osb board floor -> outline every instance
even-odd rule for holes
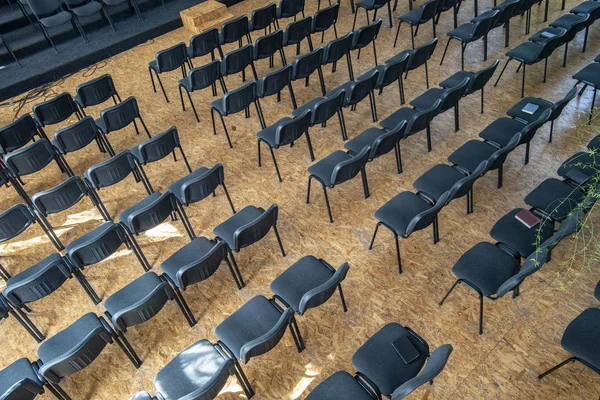
[[[392,235],[383,229],[372,251],[368,251],[376,209],[402,190],[412,190],[413,180],[446,157],[519,100],[520,74],[514,74],[516,64],[510,66],[498,87],[486,86],[486,112],[480,115],[478,94],[461,100],[461,130],[454,133],[452,111],[436,117],[432,124],[433,151],[428,153],[423,132],[401,143],[405,172],[398,176],[391,153],[367,165],[371,196],[365,201],[358,178],[329,191],[335,223],[329,224],[322,192],[314,185],[311,205],[305,204],[309,159],[305,142],[276,151],[284,182],[278,183],[268,152],[263,153],[263,168],[257,166],[256,137],[260,127],[256,118],[244,119],[243,113],[226,118],[235,148],[229,149],[220,126],[216,137],[211,133],[209,103],[212,99],[209,90],[193,94],[202,122],[197,124],[190,109],[182,113],[177,92],[178,72],[162,74],[171,102],[167,104],[160,93],[153,93],[146,67],[157,51],[190,38],[190,33],[183,28],[107,60],[100,69],[74,74],[53,90],[74,92],[76,85],[103,73],[111,73],[122,97],[136,96],[150,131],[155,135],[176,124],[192,168],[223,163],[229,191],[238,210],[248,204],[266,207],[276,202],[280,209],[279,230],[288,255],[282,258],[273,234],[236,256],[248,286],[238,292],[226,268],[221,268],[212,278],[187,290],[184,294],[199,322],[191,329],[173,302],[146,324],[130,329],[127,336],[145,363],[136,371],[117,346],[108,346],[94,364],[61,383],[73,399],[125,399],[141,389],[154,393],[152,378],[173,356],[202,337],[215,341],[215,326],[256,294],[270,295],[269,283],[302,255],[313,254],[337,266],[346,261],[352,266],[344,285],[349,311],[343,314],[338,297],[298,319],[307,347],[300,355],[288,334],[272,352],[252,360],[244,368],[257,393],[255,399],[302,399],[320,382],[338,369],[352,372],[351,355],[367,338],[392,320],[413,328],[429,342],[432,349],[449,342],[455,347],[447,367],[432,386],[427,385],[413,393],[410,398],[435,399],[594,399],[600,394],[600,377],[578,364],[570,364],[539,382],[537,375],[568,356],[559,343],[566,325],[585,308],[599,306],[591,293],[600,276],[596,267],[580,276],[559,276],[575,245],[568,239],[555,250],[552,262],[522,284],[521,296],[514,300],[508,297],[494,303],[485,300],[485,334],[478,335],[478,302],[474,291],[459,287],[441,308],[437,303],[455,279],[450,269],[460,255],[481,240],[491,240],[488,234],[496,220],[514,207],[524,206],[523,197],[593,136],[591,129],[578,138],[574,126],[590,106],[592,91],[572,101],[556,124],[553,144],[547,142],[548,126],[542,128],[532,143],[531,162],[524,167],[522,146],[510,155],[506,164],[504,188],[497,190],[495,172],[484,177],[475,184],[475,212],[466,217],[464,199],[453,202],[440,213],[440,242],[433,246],[430,228],[400,242],[405,272],[398,276]],[[567,69],[562,69],[562,48],[550,58],[547,84],[541,84],[543,64],[528,68],[526,94],[558,100],[573,86],[572,74],[592,60],[600,48],[600,34],[593,26],[587,52],[582,54],[583,33],[571,44]],[[49,338],[87,312],[103,313],[103,304],[94,307],[75,280],[68,281],[59,291],[33,305],[32,319]],[[122,249],[108,260],[86,270],[87,278],[104,299],[143,273],[132,252]],[[55,251],[37,226],[1,247],[2,263],[15,274]],[[181,224],[167,222],[138,239],[155,272],[162,261],[188,241]],[[49,218],[65,244],[101,223],[100,215],[86,200],[71,210]],[[231,215],[225,198],[221,193],[187,209],[197,234],[212,237],[212,229]],[[432,87],[461,68],[458,43],[452,43],[444,66],[438,65],[452,21],[451,13],[443,14],[437,31],[441,41],[428,67]],[[0,367],[24,355],[35,361],[37,345],[11,318],[2,322],[3,336]],[[130,178],[123,184],[99,192],[113,216],[142,199],[146,192]],[[183,163],[168,158],[145,168],[155,189],[164,191],[171,182],[187,174]],[[466,58],[469,69],[479,69],[498,58],[505,61],[502,28],[490,33],[489,62],[482,62],[482,42],[468,45]],[[317,160],[343,147],[337,122],[333,119],[326,129],[314,128],[311,132]],[[409,28],[403,25],[398,47],[392,48],[395,30],[388,27],[386,10],[377,48],[380,63],[410,46]],[[367,101],[345,114],[350,138],[374,125]],[[65,178],[54,165],[39,174],[25,177],[27,191],[31,194],[55,185]],[[66,158],[77,175],[106,158],[94,145]],[[273,97],[261,102],[268,124],[292,113],[287,92],[279,105]],[[381,120],[399,107],[397,86],[391,86],[376,101]],[[110,135],[116,151],[132,147],[144,139],[130,128]],[[406,81],[407,101],[425,91],[424,68],[411,72]],[[315,75],[307,89],[301,81],[294,85],[299,105],[320,94]],[[325,67],[326,88],[332,89],[349,79],[343,61],[335,74]],[[369,47],[353,60],[357,77],[373,66],[372,51]],[[511,29],[511,46],[526,40],[523,18],[514,18]],[[347,2],[342,2],[338,33],[350,31],[353,17]],[[230,8],[236,16],[266,4],[265,0],[249,0]],[[244,397],[239,386],[231,379],[219,398],[230,399]],[[532,33],[543,26],[543,5],[533,7]],[[20,201],[13,190],[2,190],[2,210]],[[460,24],[474,16],[470,0],[460,8]],[[416,37],[417,45],[431,39],[431,25],[425,25]],[[549,22],[561,15],[560,1],[551,0]],[[0,123],[10,123],[14,113],[11,107],[0,109]],[[240,76],[227,77],[230,89],[241,85]],[[260,76],[269,70],[267,60],[256,63]],[[406,0],[401,0],[396,15],[407,11]],[[316,11],[316,2],[308,1],[307,13]],[[296,56],[293,48],[287,48],[288,62]],[[482,12],[492,6],[488,0],[479,5]],[[101,106],[85,111],[98,117]],[[565,13],[578,1],[568,0]],[[361,11],[357,24],[366,23]],[[325,40],[334,38],[331,30]]]

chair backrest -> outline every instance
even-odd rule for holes
[[[440,0],[440,3],[438,9],[438,13],[441,13],[449,10],[455,7],[455,6],[459,6],[460,4],[463,0]]]
[[[129,174],[137,170],[134,158],[129,150],[125,150],[108,159],[89,168],[84,174],[85,177],[93,188],[97,189],[110,186],[115,184],[126,178]]]
[[[435,38],[433,40],[413,50],[410,55],[407,65],[407,70],[411,70],[415,69],[426,63],[432,55],[435,49],[439,39]]]
[[[311,114],[311,110],[306,110],[300,115],[291,120],[282,123],[276,128],[275,141],[277,147],[290,144],[299,139],[301,136],[307,132],[310,125]]]
[[[250,358],[264,354],[274,348],[279,342],[285,333],[288,326],[293,316],[294,312],[291,308],[287,308],[281,315],[278,321],[268,332],[253,340],[244,344],[241,348],[239,358],[242,363],[247,363]],[[261,316],[255,316],[258,318]]]
[[[546,40],[541,46],[538,52],[537,58],[536,62],[543,60],[551,55],[558,46],[562,43],[563,37],[566,32],[566,29],[562,32],[557,34],[551,38]]]
[[[440,113],[444,112],[451,108],[455,106],[465,94],[469,86],[470,78],[464,78],[457,86],[450,88],[446,89],[443,94],[440,98],[441,102],[439,110]]]
[[[577,87],[573,87],[567,94],[565,97],[553,103],[552,108],[552,112],[549,118],[550,122],[558,118],[568,103],[577,95],[578,89]]]
[[[299,43],[305,39],[309,37],[312,23],[312,19],[311,15],[306,17],[288,24],[284,33],[284,37],[283,42],[284,46],[291,45]]]
[[[566,219],[562,221],[559,227],[554,235],[544,241],[541,245],[541,247],[546,248],[550,250],[553,248],[561,241],[565,238],[579,231],[583,227],[584,223],[585,215],[582,209],[574,209]]]
[[[435,204],[430,208],[416,215],[410,222],[407,227],[406,232],[407,236],[411,234],[416,231],[421,230],[427,227],[433,223],[435,217],[441,208],[447,203],[450,192],[446,192],[442,194]]]
[[[356,104],[361,101],[374,91],[378,79],[379,71],[376,69],[372,69],[360,77],[354,82],[352,84],[346,94],[345,106]]]
[[[524,13],[528,10],[531,9],[536,2],[536,0],[522,0],[519,7],[515,12],[515,14],[520,15]]]
[[[391,400],[398,400],[403,399],[419,387],[426,383],[430,382],[442,372],[454,348],[449,344],[444,344],[436,349],[429,357],[425,366],[414,378],[410,379],[394,390],[391,396]]]
[[[334,3],[334,4],[319,10],[313,15],[311,30],[311,33],[321,32],[325,31],[335,24],[337,21],[339,10],[339,3]]]
[[[153,137],[145,141],[137,146],[140,157],[139,162],[144,165],[148,163],[160,160],[172,153],[176,148],[180,146],[180,141],[176,127],[172,126],[164,132]]]
[[[242,15],[242,16],[226,22],[222,24],[219,34],[220,45],[221,44],[233,43],[238,41],[244,37],[248,32],[248,19],[247,15]]]
[[[547,109],[534,121],[524,127],[521,131],[521,135],[522,135],[520,144],[525,144],[532,140],[535,134],[540,127],[547,122],[552,112],[552,109]]]
[[[305,293],[300,300],[297,312],[299,315],[303,315],[306,311],[308,309],[316,307],[326,302],[335,292],[338,286],[345,278],[349,269],[349,264],[345,262],[341,265],[327,281]],[[323,263],[327,263],[323,260],[319,260]]]
[[[127,216],[127,225],[132,228],[132,233],[137,234],[147,231],[159,225],[164,221],[171,216],[173,212],[177,209],[176,199],[172,192],[166,191],[142,209],[137,210]]]
[[[514,16],[521,5],[521,0],[506,0],[496,8],[500,11],[495,22],[495,26],[497,27],[505,24]]]
[[[474,172],[466,176],[455,183],[448,191],[450,193],[448,199],[448,203],[454,199],[460,198],[466,195],[470,192],[476,180],[480,178],[484,173],[487,169],[488,161],[484,159],[477,167]]]
[[[278,218],[278,205],[273,204],[254,220],[240,227],[235,231],[233,236],[235,249],[236,250],[252,245],[264,237],[277,222]]]
[[[80,239],[76,246],[68,245],[66,256],[74,265],[80,268],[98,263],[107,258],[119,249],[123,244],[127,242],[127,235],[123,227],[119,224],[111,222],[106,222],[102,224],[103,228],[100,234],[92,235],[87,238]]]
[[[335,62],[339,60],[343,57],[349,53],[352,42],[353,32],[350,32],[345,35],[329,42],[325,47],[322,62],[322,64],[327,64]]]
[[[499,10],[495,10],[488,14],[485,18],[478,19],[472,31],[471,40],[473,41],[478,39],[484,36],[491,30],[495,23],[500,12]]]
[[[219,33],[217,28],[211,28],[201,33],[194,36],[190,40],[190,57],[193,58],[203,56],[213,52],[216,48],[217,50],[220,46],[219,39]]]
[[[166,49],[160,51],[156,53],[156,59],[158,68],[160,73],[165,72],[171,71],[181,67],[187,60],[187,48],[186,43],[182,42]]]
[[[187,180],[181,187],[181,194],[179,194],[178,198],[183,199],[184,206],[202,200],[214,192],[218,185],[222,185],[224,182],[224,169],[222,164],[218,163],[209,169],[208,169],[202,174],[193,179]]]
[[[502,297],[507,293],[514,289],[518,286],[529,276],[540,270],[549,260],[550,249],[546,247],[538,247],[526,259],[517,273],[509,278],[500,286],[496,292],[496,298]]]
[[[112,78],[110,74],[105,74],[88,82],[86,82],[81,84],[76,87],[76,92],[82,107],[92,106],[103,103],[112,97],[118,95]]]
[[[227,252],[226,243],[222,241],[213,241],[214,243],[213,247],[207,252],[201,255],[201,257],[190,262],[186,265],[182,265],[178,270],[176,276],[178,287],[184,289],[191,285],[205,280],[212,276],[217,270],[222,262],[227,256]]]
[[[395,61],[387,63],[387,61],[385,65],[374,67],[380,70],[377,86],[379,88],[383,88],[395,82],[399,81],[402,73],[406,71],[406,68],[410,55],[411,54],[405,53],[403,57]]]
[[[103,122],[107,133],[119,130],[124,128],[133,122],[135,118],[139,118],[140,114],[138,104],[135,96],[131,96],[120,103],[109,107],[101,111],[100,118]]]
[[[322,123],[327,121],[338,112],[341,110],[346,94],[345,90],[340,90],[335,94],[331,97],[324,98],[316,103],[312,108],[311,121],[311,126]]]
[[[407,120],[402,120],[396,127],[379,136],[373,143],[373,146],[371,150],[370,159],[373,159],[389,152],[394,149],[396,145],[404,135],[407,124]]]
[[[65,120],[78,111],[77,106],[70,93],[65,92],[56,96],[53,98],[41,103],[35,104],[32,108],[33,113],[38,123],[42,126],[57,124]]]
[[[38,129],[34,120],[30,114],[25,114],[14,121],[0,128],[0,154],[4,154],[20,148],[27,144],[33,139],[35,135],[39,134]]]
[[[419,132],[426,128],[438,112],[439,108],[441,104],[441,99],[438,99],[430,108],[415,113],[407,122],[407,126],[405,130],[404,137],[410,136]]]
[[[58,10],[62,9],[62,0],[27,0],[27,4],[31,9],[34,14],[39,18],[53,14]]]
[[[29,267],[33,273],[26,270],[21,273],[24,277],[15,282],[11,282],[11,279],[8,280],[7,285],[2,294],[5,297],[15,306],[20,306],[43,298],[49,295],[55,291],[72,275],[71,268],[60,254],[54,253],[35,265]],[[37,268],[41,263],[45,265],[41,268]]]
[[[32,224],[37,220],[29,208],[23,204],[16,204],[0,214],[0,243],[11,239],[17,236],[23,232]]]
[[[204,65],[191,69],[188,75],[188,78],[191,84],[192,90],[200,90],[206,88],[210,86],[218,80],[221,76],[221,61],[217,60],[214,60]]]
[[[257,98],[257,94],[256,81],[251,81],[238,88],[225,93],[224,97],[225,111],[225,115],[234,114],[245,109],[253,103]]]
[[[275,3],[270,3],[270,4],[261,8],[256,9],[252,11],[250,20],[252,26],[252,30],[256,30],[268,28],[275,21],[277,17],[276,13],[277,7]]]
[[[81,120],[67,127],[57,131],[54,134],[56,147],[64,154],[82,149],[98,137],[98,128],[95,123],[93,118],[90,116],[86,116]]]
[[[440,0],[429,0],[420,6],[421,12],[419,22],[422,23],[426,22],[430,20],[437,15],[440,2]]]
[[[37,211],[41,214],[45,216],[63,211],[77,204],[81,199],[87,195],[89,190],[81,178],[77,176],[73,176],[50,189],[34,194],[31,199]]]
[[[360,28],[353,32],[353,40],[351,46],[352,50],[360,49],[365,47],[375,40],[376,40],[382,24],[382,19],[380,18],[368,25],[360,27]]]
[[[253,47],[250,43],[242,47],[231,51],[225,54],[221,63],[221,72],[222,76],[225,76],[243,71],[246,67],[250,65],[253,59]]]
[[[4,162],[13,174],[17,176],[21,176],[31,174],[40,171],[56,158],[56,151],[47,139],[43,138],[29,145],[4,156]]]
[[[466,94],[470,94],[482,89],[492,77],[500,61],[497,58],[491,65],[479,71],[473,73]]]
[[[332,186],[338,184],[345,182],[355,177],[365,166],[369,158],[371,150],[370,146],[365,146],[360,152],[348,160],[341,162],[334,167],[331,177]]]
[[[320,67],[324,52],[324,48],[319,48],[311,52],[298,56],[292,63],[293,70],[292,77],[294,80],[304,78],[309,76]]]
[[[305,0],[280,0],[278,14],[278,18],[289,18],[293,17],[304,10],[305,4]]]
[[[279,50],[283,48],[283,31],[280,29],[278,29],[273,32],[269,34],[260,37],[255,41],[253,50],[253,59],[256,60],[268,58],[274,54]],[[276,5],[272,2],[273,7]]]
[[[257,83],[257,94],[259,98],[262,98],[280,93],[284,89],[291,83],[292,77],[292,71],[293,69],[291,65],[286,65],[280,69],[266,74],[261,77]]]
[[[505,161],[509,153],[511,152],[520,144],[522,135],[520,131],[514,135],[506,146],[497,150],[488,158],[488,162],[487,171],[493,170],[497,169],[501,167]]]

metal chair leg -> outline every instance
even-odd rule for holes
[[[461,281],[460,279],[458,280],[456,280],[452,286],[444,296],[439,303],[440,306],[443,305],[443,304],[452,291],[453,291],[458,284],[462,282]]]
[[[549,374],[557,370],[568,363],[576,361],[576,358],[574,357],[570,357],[570,358],[558,364],[547,371],[543,373],[538,376],[538,379],[542,379],[543,378]]]
[[[281,252],[283,257],[287,256],[286,255],[278,230],[276,225],[277,224],[273,225],[274,232],[276,236]]]

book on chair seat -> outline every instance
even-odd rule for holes
[[[412,343],[407,336],[403,336],[392,343],[392,345],[396,351],[401,357],[405,364],[408,364],[418,358],[420,354],[419,352]]]
[[[534,227],[538,224],[540,223],[540,219],[530,211],[525,209],[523,209],[515,215],[515,218],[524,225],[530,229]]]
[[[553,37],[556,36],[556,35],[552,33],[547,31],[543,31],[540,35],[541,36],[548,39]]]
[[[531,103],[527,103],[522,109],[522,113],[523,112],[527,114],[532,115],[538,110],[539,106],[535,104]]]

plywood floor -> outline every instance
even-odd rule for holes
[[[570,365],[540,382],[536,375],[569,356],[559,345],[565,326],[585,308],[598,306],[591,293],[600,276],[597,266],[579,276],[561,274],[575,244],[567,240],[556,249],[553,261],[523,284],[520,298],[485,303],[485,331],[481,337],[477,331],[478,303],[475,293],[463,287],[457,290],[442,308],[437,303],[454,280],[450,269],[459,256],[480,240],[491,240],[487,234],[497,219],[513,208],[524,205],[523,197],[593,136],[593,128],[578,135],[573,127],[590,106],[592,91],[571,102],[556,125],[553,144],[547,143],[548,126],[541,129],[532,144],[531,163],[523,167],[524,147],[513,152],[506,163],[504,188],[497,190],[495,172],[476,182],[475,212],[466,217],[463,199],[452,203],[440,213],[440,243],[432,245],[430,229],[419,232],[401,243],[405,273],[398,276],[392,235],[382,230],[373,250],[368,251],[376,209],[400,191],[411,190],[413,181],[498,117],[519,99],[520,77],[511,66],[497,88],[487,87],[486,112],[480,115],[478,95],[461,100],[461,130],[454,133],[452,112],[437,117],[432,123],[433,151],[427,154],[424,134],[415,135],[403,143],[404,174],[397,175],[391,154],[368,165],[371,198],[363,199],[359,178],[330,191],[335,223],[329,224],[321,191],[314,190],[312,204],[304,204],[309,157],[304,140],[294,147],[276,151],[284,181],[279,184],[267,153],[263,153],[263,168],[257,167],[256,138],[259,126],[257,118],[245,119],[242,114],[226,118],[235,148],[229,149],[222,131],[212,136],[209,111],[210,91],[193,94],[203,122],[197,124],[191,111],[181,111],[177,91],[177,72],[162,76],[172,103],[167,104],[159,93],[153,94],[146,65],[159,50],[188,39],[192,34],[181,28],[66,79],[52,90],[56,94],[66,91],[73,93],[76,85],[106,72],[111,74],[122,97],[136,96],[149,129],[154,135],[176,124],[192,168],[224,163],[227,186],[238,209],[249,204],[265,207],[277,202],[280,209],[280,232],[288,256],[282,259],[273,235],[236,256],[248,286],[238,292],[226,268],[204,283],[190,288],[185,295],[199,322],[190,329],[174,303],[168,305],[154,320],[130,330],[127,335],[145,363],[136,371],[116,346],[109,346],[92,365],[61,384],[73,399],[125,399],[139,390],[153,391],[152,380],[158,370],[180,351],[201,338],[215,340],[214,327],[254,295],[270,295],[269,282],[299,258],[310,253],[337,266],[346,260],[352,266],[344,285],[349,311],[343,314],[338,298],[298,319],[307,347],[303,354],[297,354],[292,339],[286,335],[278,348],[253,360],[244,368],[257,394],[256,399],[302,399],[316,385],[338,369],[352,372],[351,355],[366,339],[392,320],[411,327],[435,347],[450,342],[455,348],[447,367],[433,385],[421,388],[410,397],[420,399],[595,399],[600,393],[600,377],[580,365]],[[528,68],[527,94],[558,100],[574,85],[570,76],[600,52],[600,32],[593,26],[587,52],[581,54],[582,34],[571,45],[567,69],[561,68],[562,49],[550,58],[547,84],[541,84],[543,64]],[[50,337],[87,312],[103,313],[103,304],[94,307],[75,280],[70,280],[57,292],[33,305],[32,320]],[[133,254],[124,249],[85,273],[103,300],[143,273]],[[0,245],[1,262],[13,273],[20,272],[55,250],[37,226],[11,242]],[[155,272],[161,262],[189,240],[179,223],[165,223],[138,239]],[[71,210],[50,218],[64,244],[84,234],[101,222],[100,214],[85,200]],[[1,368],[22,356],[35,360],[37,345],[13,319],[2,321]],[[231,215],[225,197],[221,195],[192,206],[188,211],[197,234],[212,237],[212,229]],[[433,86],[460,68],[460,47],[453,42],[443,66],[438,65],[452,21],[451,12],[442,16],[437,33],[442,40],[429,65],[430,81]],[[130,181],[99,193],[113,216],[145,197],[143,187]],[[164,191],[170,183],[187,173],[183,163],[167,159],[145,168],[155,189]],[[335,120],[326,129],[316,128],[311,131],[317,160],[344,147]],[[389,28],[383,11],[384,25],[377,43],[380,62],[410,46],[409,28],[403,25],[398,48],[392,48],[395,30]],[[350,138],[373,126],[367,101],[345,114]],[[29,194],[51,187],[64,179],[53,165],[41,173],[24,179]],[[66,157],[77,175],[106,158],[93,146]],[[286,93],[279,105],[273,97],[262,102],[268,124],[292,112]],[[397,87],[390,87],[377,101],[380,120],[399,108]],[[144,139],[130,129],[110,135],[115,150],[129,149]],[[407,101],[425,91],[423,69],[410,73],[406,83]],[[490,33],[489,58],[505,60],[502,28]],[[349,79],[343,62],[336,73],[325,67],[326,88],[331,89]],[[483,68],[481,41],[468,46],[466,60],[471,69]],[[314,78],[309,88],[297,81],[296,94],[299,105],[320,94]],[[343,1],[337,30],[342,35],[351,29],[352,17],[348,2]],[[360,60],[352,57],[357,77],[373,66],[372,51],[366,48]],[[515,18],[511,27],[511,46],[524,41],[524,19]],[[264,0],[248,0],[230,9],[236,16],[268,3]],[[241,388],[231,380],[220,399],[242,399]],[[543,26],[543,5],[533,7],[532,33]],[[2,210],[20,201],[13,190],[2,190]],[[458,16],[460,24],[473,17],[472,1],[465,2]],[[0,109],[0,124],[10,123],[15,112],[11,106]],[[559,0],[550,0],[550,22],[561,14]],[[417,45],[432,38],[429,24],[418,33]],[[226,78],[230,89],[241,85],[240,76]],[[260,76],[269,70],[266,59],[257,64]],[[407,11],[406,0],[400,0],[398,13]],[[316,1],[309,0],[308,13],[316,11]],[[480,2],[481,11],[492,7],[489,0]],[[294,48],[287,49],[288,62],[295,57]],[[98,117],[100,107],[86,111]],[[566,11],[579,2],[568,0]],[[361,12],[358,24],[366,23]]]

